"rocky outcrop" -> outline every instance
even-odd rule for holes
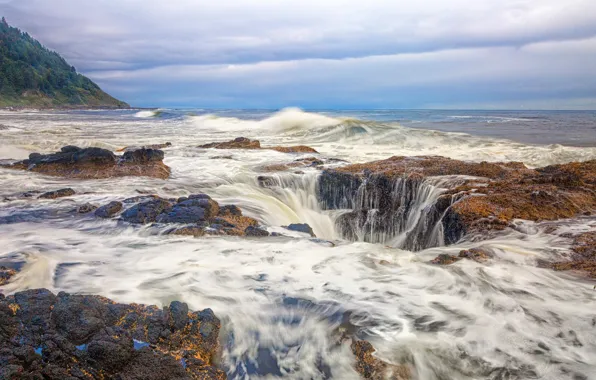
[[[163,309],[153,306],[118,304],[104,297],[88,295],[73,295],[62,292],[56,296],[44,288],[20,292],[8,297],[0,296],[0,378],[7,379],[184,379],[222,380],[226,378],[225,373],[214,366],[214,358],[218,349],[219,320],[210,309],[190,313],[187,304],[175,301]]]
[[[570,260],[555,263],[551,266],[558,271],[565,271],[570,270],[582,272],[592,278],[596,278],[596,231],[591,231],[577,235],[573,239]]]
[[[315,157],[307,157],[305,158],[298,159],[291,162],[280,164],[275,164],[264,166],[261,170],[268,172],[284,171],[287,170],[301,168],[320,168],[325,162],[322,160]]]
[[[58,152],[46,155],[37,153],[30,154],[29,159],[9,164],[2,165],[2,167],[14,169],[27,170],[47,175],[79,179],[94,179],[129,176],[151,177],[165,179],[170,176],[170,168],[163,163],[164,153],[159,150],[145,148],[125,152],[123,156],[118,156],[108,150],[100,148],[81,148],[74,146],[65,146]]]
[[[138,224],[174,225],[167,233],[177,235],[197,236],[210,235],[221,235],[244,236],[249,232],[251,236],[264,236],[263,234],[255,235],[253,229],[258,226],[258,220],[242,215],[242,211],[236,205],[229,205],[221,206],[214,200],[206,194],[195,194],[175,199],[165,199],[154,195],[135,197],[119,202],[113,202],[97,209],[94,215],[104,218],[115,217],[126,204],[128,208],[120,213],[119,219],[125,222]]]
[[[337,219],[339,229],[347,239],[384,243],[397,237],[401,247],[413,250],[444,244],[453,244],[467,234],[487,235],[489,231],[506,229],[515,218],[536,221],[561,219],[596,210],[596,160],[586,162],[552,166],[530,170],[520,163],[472,163],[440,157],[395,157],[385,160],[347,166],[322,172],[316,193],[324,209],[345,209],[352,210]]]
[[[266,149],[275,150],[284,153],[319,153],[314,149],[307,146],[296,146],[284,147],[280,146],[266,147],[261,147],[261,144],[259,140],[253,140],[243,137],[238,137],[236,139],[224,142],[214,142],[198,146],[198,147],[207,149],[211,148],[220,149],[249,149],[247,150]]]
[[[69,188],[63,188],[65,189],[61,189],[54,191],[52,191],[41,194],[38,198],[41,199],[55,199],[75,195],[75,191],[73,189]]]

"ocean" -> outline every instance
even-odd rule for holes
[[[165,305],[174,300],[186,301],[193,310],[212,308],[221,320],[222,365],[230,379],[357,379],[349,346],[338,344],[338,335],[346,334],[369,340],[377,350],[377,356],[391,363],[411,365],[416,379],[596,379],[596,336],[594,332],[596,295],[591,282],[571,274],[543,268],[539,262],[565,257],[571,242],[545,229],[576,233],[596,229],[596,217],[588,216],[555,222],[516,221],[517,226],[481,241],[465,240],[447,247],[439,240],[419,251],[404,250],[403,236],[388,237],[381,243],[342,239],[334,223],[341,210],[326,211],[320,207],[315,190],[320,171],[312,167],[295,172],[263,173],[264,165],[279,164],[313,155],[282,153],[270,150],[242,150],[220,151],[198,148],[202,144],[243,136],[261,141],[261,145],[309,145],[322,156],[355,163],[401,156],[435,155],[470,161],[518,161],[532,167],[596,159],[596,111],[511,111],[351,110],[305,111],[292,108],[281,110],[230,110],[174,109],[98,111],[0,111],[0,159],[24,159],[32,152],[54,152],[66,145],[111,149],[169,142],[164,161],[173,171],[170,179],[130,177],[95,180],[71,180],[0,168],[0,265],[18,266],[22,272],[3,289],[8,293],[33,288],[102,295],[120,302]],[[100,205],[145,193],[176,197],[205,192],[222,204],[235,204],[268,229],[288,236],[260,238],[167,236],[148,226],[135,226],[73,214],[75,206],[88,202]],[[469,260],[445,267],[428,264],[440,253],[457,255],[460,250],[480,247],[492,251],[498,258],[485,265]],[[55,200],[20,199],[17,193],[58,189],[71,186],[77,195]],[[416,219],[443,189],[437,181],[418,200]],[[283,229],[290,223],[309,223],[319,239],[312,239]],[[274,185],[262,187],[257,179],[266,174]]]

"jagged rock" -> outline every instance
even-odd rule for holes
[[[308,234],[313,237],[316,237],[315,233],[309,225],[305,223],[301,224],[291,224],[283,227],[291,231],[299,232]]]
[[[95,211],[95,216],[102,218],[110,218],[122,210],[123,206],[124,205],[120,202],[117,201],[113,201],[108,204],[100,207]]]
[[[77,212],[83,214],[89,213],[96,210],[98,208],[97,206],[90,203],[86,203],[82,205],[81,205],[77,208]]]
[[[356,359],[355,369],[363,379],[378,380],[409,380],[411,377],[411,371],[407,366],[401,365],[392,365],[384,362],[373,356],[375,349],[368,341],[359,341],[353,340],[351,347],[352,353],[355,355]]]
[[[210,309],[190,313],[187,305],[176,301],[162,309],[152,306],[118,304],[101,296],[70,295],[62,292],[56,297],[46,289],[35,289],[17,293],[8,297],[0,297],[0,378],[41,378],[50,380],[84,378],[129,379],[183,379],[222,380],[226,378],[225,373],[214,366],[214,358],[218,351],[218,338],[220,322]]]
[[[117,156],[111,151],[97,147],[83,148],[72,146],[64,146],[60,152],[49,154],[31,153],[29,159],[9,164],[0,165],[6,168],[26,170],[59,177],[83,179],[95,179],[128,176],[144,176],[164,179],[170,176],[170,168],[163,164],[163,152],[155,149],[141,149],[133,151],[128,151],[121,157]]]
[[[58,198],[71,196],[76,194],[74,190],[70,188],[63,188],[65,189],[61,189],[54,191],[52,191],[41,194],[38,198],[41,199],[56,199]]]
[[[266,237],[270,235],[270,234],[267,230],[254,226],[248,226],[244,231],[244,232],[246,236],[255,237]]]
[[[6,266],[0,266],[0,286],[2,286],[8,283],[14,275],[18,272],[14,269],[5,267]]]

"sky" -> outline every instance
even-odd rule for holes
[[[278,108],[294,106],[310,109],[430,108],[489,109],[596,109],[596,0],[359,0],[9,0],[0,0],[0,15],[64,57],[70,63],[112,95],[135,106],[222,108]]]

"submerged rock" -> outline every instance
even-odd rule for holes
[[[462,259],[462,258],[459,257],[446,254],[441,254],[431,261],[432,264],[439,265],[449,265],[454,263]]]
[[[44,288],[20,292],[8,297],[0,296],[0,344],[2,348],[0,378],[73,379],[78,378],[135,379],[187,379],[222,380],[226,378],[225,373],[214,366],[214,358],[217,353],[220,322],[209,308],[198,312],[190,312],[187,305],[176,301],[163,309],[153,306],[119,304],[101,296],[73,295],[62,292],[56,296]]]
[[[226,149],[261,149],[260,142],[257,140],[251,140],[247,138],[243,137],[239,137],[235,139],[230,141],[217,143],[213,143],[205,144],[198,147],[201,148],[205,148]]]
[[[60,152],[49,154],[31,153],[29,159],[9,164],[3,164],[2,167],[36,172],[47,175],[69,178],[86,179],[95,179],[128,176],[143,176],[164,179],[170,176],[170,168],[163,164],[163,151],[152,149],[141,149],[125,152],[124,156],[117,156],[111,151],[97,147],[81,148],[74,146],[64,146]]]
[[[4,267],[6,266],[0,266],[0,286],[6,285],[17,272],[15,269]]]
[[[123,206],[122,202],[114,201],[108,204],[98,208],[95,212],[95,216],[102,218],[109,218],[113,216],[122,210]]]
[[[152,223],[156,221],[159,215],[171,209],[172,205],[169,201],[162,199],[154,199],[137,204],[126,210],[122,213],[121,218],[125,221],[136,224],[143,224]]]
[[[56,199],[58,198],[71,196],[76,194],[74,190],[70,188],[63,188],[65,189],[61,189],[54,191],[52,191],[41,194],[38,198],[41,199]]]
[[[309,225],[305,223],[301,224],[291,224],[283,227],[291,231],[299,232],[308,234],[313,237],[317,237],[316,236],[310,225]]]
[[[313,167],[319,167],[325,163],[324,161],[315,157],[308,157],[306,158],[299,159],[292,162],[281,164],[274,164],[265,166],[261,169],[268,172],[283,171],[291,169]]]
[[[563,261],[552,264],[553,268],[558,271],[565,271],[570,270],[582,272],[592,278],[596,278],[596,231],[590,231],[578,235],[574,237],[571,250],[572,252],[569,261]]]
[[[255,237],[265,237],[270,235],[270,233],[266,230],[258,227],[252,226],[248,226],[244,231],[244,232],[246,236]]]
[[[277,146],[269,148],[267,149],[271,149],[279,152],[286,153],[318,153],[316,150],[310,147],[302,145],[298,146],[291,146],[287,147]]]
[[[173,145],[169,142],[165,142],[167,143],[158,144],[154,144],[141,146],[129,146],[116,150],[119,152],[133,151],[141,149],[147,149],[158,150],[170,147]]]
[[[77,212],[83,214],[89,213],[96,210],[99,207],[90,203],[84,203],[86,204],[81,205],[77,208]]]
[[[411,377],[411,371],[407,366],[399,365],[392,365],[384,362],[372,355],[375,351],[375,350],[371,343],[361,340],[359,341],[353,340],[351,347],[352,353],[355,355],[356,359],[355,369],[363,379],[378,380],[409,380]]]

